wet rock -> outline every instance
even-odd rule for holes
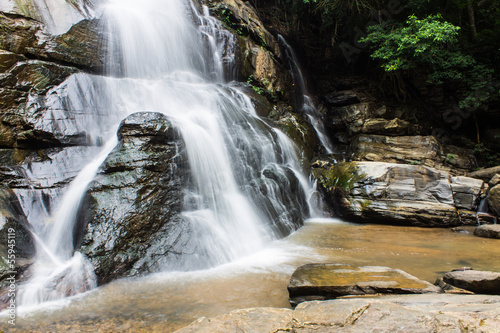
[[[442,292],[441,289],[425,281],[423,281],[403,271],[386,267],[374,266],[357,267],[348,265],[338,264],[307,264],[296,269],[292,275],[288,289],[292,306],[295,306],[303,301],[334,299],[342,296],[357,295],[390,294],[406,294],[437,293]]]
[[[342,120],[347,127],[349,135],[354,135],[358,133],[362,130],[364,123],[366,119],[370,118],[371,103],[360,103],[339,108],[335,111],[340,114]]]
[[[77,23],[64,34],[54,36],[46,33],[43,24],[36,20],[18,16],[6,16],[2,15],[0,18],[0,24],[7,33],[0,36],[0,49],[2,49],[18,55],[29,55],[46,61],[55,62],[63,65],[67,65],[84,68],[94,72],[102,72],[104,56],[102,40],[103,36],[98,30],[98,20],[83,20]]]
[[[33,239],[29,230],[29,224],[16,196],[12,190],[4,187],[0,187],[0,290],[4,288],[9,283],[7,279],[13,274],[16,276],[16,280],[20,281],[19,277],[29,266],[35,253],[35,248]]]
[[[102,166],[102,170],[91,185],[87,193],[86,206],[80,219],[80,229],[83,234],[79,237],[83,243],[82,252],[87,255],[93,264],[100,283],[104,283],[119,277],[138,275],[159,270],[167,266],[182,262],[183,255],[192,250],[187,243],[191,232],[189,227],[180,215],[184,196],[182,190],[182,184],[186,183],[186,175],[182,168],[176,167],[180,162],[183,143],[166,116],[152,112],[139,112],[128,117],[121,123],[118,133],[121,142],[108,157]]]
[[[486,225],[481,225],[475,229],[474,234],[475,235],[480,237],[491,238],[500,239],[500,224],[492,224],[494,225],[488,224],[484,224]]]
[[[490,190],[487,197],[487,200],[489,208],[498,216],[500,216],[500,185],[497,185],[490,189]]]
[[[487,213],[477,212],[476,215],[477,224],[481,225],[482,224],[493,224],[497,223],[497,217],[491,214]]]
[[[500,273],[487,271],[465,270],[461,270],[459,271],[455,271],[449,272],[443,275],[442,280],[446,283],[458,288],[464,289],[479,294],[485,294],[500,295]]]
[[[428,332],[441,333],[471,331],[486,332],[497,332],[500,325],[500,297],[494,296],[472,295],[426,294],[424,295],[407,295],[389,296],[374,298],[357,298],[307,302],[299,304],[295,310],[278,309],[282,311],[277,313],[277,309],[267,308],[256,308],[244,310],[237,310],[227,314],[210,318],[202,318],[177,332],[287,332],[305,333],[318,332],[394,332],[403,331],[407,332]],[[272,330],[262,329],[253,329],[253,327],[264,328],[272,327]]]

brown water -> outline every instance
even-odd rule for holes
[[[304,227],[286,239],[275,243],[268,249],[249,258],[211,270],[198,272],[158,274],[140,279],[123,280],[112,283],[64,304],[58,303],[27,313],[21,308],[14,331],[10,326],[8,332],[171,332],[202,316],[212,316],[240,308],[257,307],[289,307],[286,287],[290,276],[295,268],[305,263],[316,262],[346,263],[356,265],[379,265],[402,269],[422,279],[432,282],[441,274],[454,268],[469,266],[479,270],[500,271],[500,241],[476,237],[471,234],[455,233],[448,229],[434,229],[373,225],[362,225],[343,223],[307,223]]]

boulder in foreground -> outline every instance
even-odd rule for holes
[[[433,294],[424,295],[406,295],[388,296],[373,298],[358,298],[330,300],[321,302],[306,302],[301,304],[293,311],[289,309],[257,308],[236,311],[211,318],[200,318],[189,326],[176,332],[182,333],[195,332],[240,332],[244,333],[257,332],[293,332],[297,333],[322,332],[425,332],[431,333],[452,332],[499,332],[500,322],[500,296]]]
[[[340,264],[308,264],[298,268],[292,275],[288,289],[290,297],[290,303],[294,306],[304,301],[333,299],[344,296],[355,295],[396,294],[408,294],[439,293],[443,291],[440,288],[429,283],[421,280],[401,270],[378,266],[370,266],[358,267]]]
[[[485,224],[480,226],[475,229],[474,234],[475,235],[480,237],[489,238],[500,239],[500,224],[496,224],[492,225]]]

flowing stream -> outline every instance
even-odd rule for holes
[[[81,147],[78,154],[59,153],[60,161],[54,157],[50,166],[37,171],[31,164],[26,170],[35,189],[48,180],[43,176],[55,169],[68,170],[68,159],[72,160],[70,171],[60,173],[73,179],[63,190],[21,191],[16,192],[27,215],[37,242],[37,259],[30,280],[19,288],[20,305],[27,307],[73,295],[96,288],[96,280],[90,263],[74,246],[76,215],[87,188],[99,170],[100,166],[117,143],[116,130],[120,121],[128,115],[141,110],[156,111],[167,115],[180,132],[186,148],[191,177],[185,187],[184,210],[181,217],[190,222],[198,248],[207,254],[203,261],[188,264],[168,263],[164,270],[208,268],[233,261],[261,250],[273,240],[287,235],[297,229],[308,216],[320,214],[315,203],[314,188],[301,169],[295,146],[288,137],[258,117],[250,99],[231,83],[235,70],[234,65],[236,38],[211,17],[205,7],[200,10],[188,0],[107,0],[95,7],[95,15],[101,18],[104,35],[113,36],[108,41],[107,73],[105,77],[82,74],[74,75],[51,93],[44,102],[51,120],[40,125],[77,133],[85,133],[88,143],[106,143],[100,146]],[[78,110],[91,110],[79,119]],[[41,102],[33,99],[34,106]]]

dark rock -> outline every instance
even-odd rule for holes
[[[444,282],[458,288],[464,289],[479,294],[487,294],[500,295],[500,273],[487,271],[463,270],[465,271],[455,271],[446,273],[442,278]]]
[[[332,107],[336,107],[347,106],[353,104],[357,104],[361,102],[355,92],[351,91],[341,91],[337,92],[333,92],[323,97],[326,105]]]
[[[292,306],[305,301],[331,299],[351,295],[396,294],[406,294],[437,293],[442,292],[441,289],[425,281],[420,280],[403,271],[386,267],[375,266],[357,267],[348,265],[336,264],[307,264],[296,269],[291,278],[288,289]]]
[[[487,213],[477,212],[476,215],[477,224],[481,225],[482,224],[493,224],[497,223],[497,217],[491,214]]]
[[[480,237],[500,239],[500,224],[492,224],[494,225],[488,224],[484,224],[486,225],[481,225],[475,229],[474,234],[475,235]]]
[[[189,246],[190,228],[180,215],[184,198],[182,186],[187,181],[185,171],[177,166],[180,162],[183,143],[165,115],[152,112],[140,112],[130,116],[122,122],[118,132],[120,143],[108,157],[102,167],[102,171],[91,185],[86,198],[86,208],[81,219],[80,230],[86,230],[79,237],[83,243],[82,252],[87,255],[93,264],[100,284],[119,277],[137,275],[162,269],[168,266],[182,265],[188,252],[193,250]]]

